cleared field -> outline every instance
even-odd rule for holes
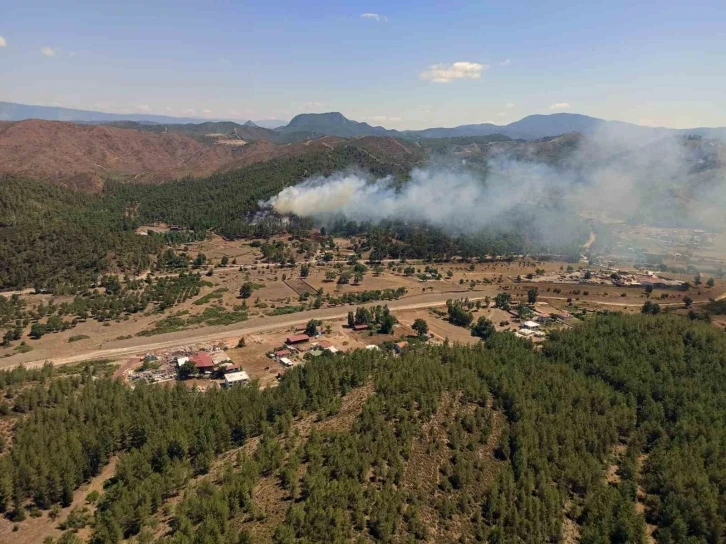
[[[302,278],[293,278],[285,281],[285,283],[299,295],[306,295],[304,294],[313,295],[318,291],[311,286]]]

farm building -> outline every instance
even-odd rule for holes
[[[189,358],[185,356],[181,356],[176,358],[176,364],[177,368],[180,368],[189,361]]]
[[[285,349],[274,352],[274,357],[279,359],[283,357],[288,357],[291,353],[289,350]]]
[[[290,336],[286,338],[285,343],[289,345],[292,345],[307,342],[311,339],[307,334],[296,334]]]
[[[540,324],[534,321],[529,320],[531,321],[526,321],[520,324],[520,328],[522,329],[526,329],[534,331],[534,330],[538,330],[540,328]]]
[[[356,331],[360,331],[367,330],[370,328],[368,324],[357,324],[353,326],[353,330]]]
[[[234,373],[225,374],[224,379],[224,387],[231,387],[232,385],[249,383],[250,379],[248,375],[245,371],[232,372]]]
[[[189,357],[189,359],[201,373],[211,372],[215,365],[213,360],[210,354],[205,352],[199,352]]]
[[[279,359],[279,362],[283,365],[287,367],[291,367],[293,366],[293,362],[288,358],[287,357],[283,357]]]

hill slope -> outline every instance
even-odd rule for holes
[[[20,173],[34,178],[47,180],[83,190],[99,191],[105,179],[110,177],[151,181],[162,181],[184,177],[209,175],[238,156],[240,152],[232,147],[207,145],[187,136],[173,133],[162,134],[104,126],[88,125],[49,121],[30,120],[14,123],[0,123],[0,173]]]

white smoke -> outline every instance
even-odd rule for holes
[[[399,189],[394,186],[392,178],[388,177],[372,180],[359,173],[340,172],[328,177],[314,177],[296,186],[288,187],[264,204],[280,214],[291,214],[323,220],[341,216],[354,221],[371,221],[394,220],[428,224],[461,232],[473,232],[489,226],[518,205],[524,203],[539,203],[544,191],[557,185],[557,176],[550,168],[500,161],[492,163],[492,169],[485,182],[469,172],[438,168],[413,170],[408,181]]]
[[[524,204],[545,239],[566,241],[575,211],[600,211],[613,218],[645,223],[655,218],[663,226],[693,224],[717,217],[723,223],[721,215],[708,208],[703,195],[713,201],[724,202],[724,167],[720,164],[704,173],[693,173],[700,159],[692,154],[708,152],[709,144],[689,147],[683,140],[654,133],[647,135],[609,127],[579,140],[564,162],[546,161],[542,156],[543,144],[506,144],[488,159],[485,175],[466,168],[432,167],[413,169],[408,180],[398,188],[391,177],[372,179],[361,173],[339,172],[327,177],[313,177],[296,186],[287,188],[262,205],[280,213],[314,218],[322,222],[341,216],[349,220],[378,222],[388,220],[430,224],[455,232],[473,233],[487,228],[508,229]]]

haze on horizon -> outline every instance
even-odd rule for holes
[[[168,0],[112,5],[31,0],[3,6],[0,24],[0,100],[121,113],[143,113],[215,119],[289,119],[297,113],[339,111],[349,118],[400,130],[488,122],[504,125],[534,113],[572,112],[644,125],[678,128],[726,125],[726,111],[718,105],[726,91],[726,41],[722,3],[715,1],[645,3],[611,2],[606,9],[571,2],[502,4],[489,1],[472,6],[457,2],[443,10],[434,4],[349,2],[344,5],[327,1],[304,5],[287,1],[271,4],[231,5]]]

